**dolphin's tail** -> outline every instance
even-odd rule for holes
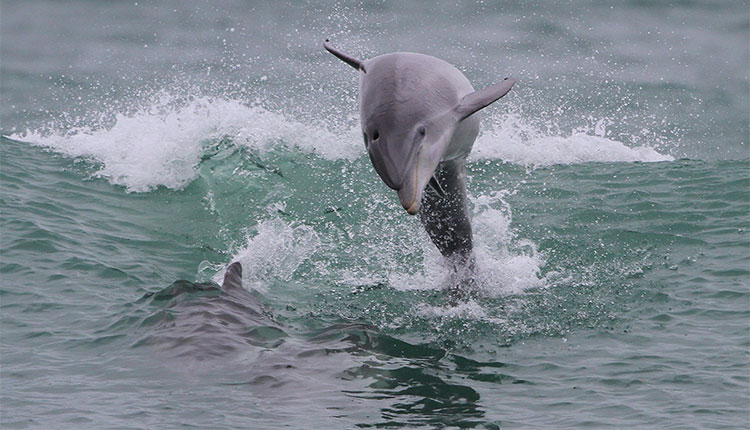
[[[242,289],[242,265],[238,262],[233,262],[227,269],[225,273],[224,280],[222,284],[222,290],[226,292],[228,290],[237,288]]]
[[[354,68],[360,70],[364,73],[366,73],[365,67],[362,61],[358,60],[353,57],[338,50],[331,46],[327,38],[324,43],[324,48],[331,53],[340,59]]]

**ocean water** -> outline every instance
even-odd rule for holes
[[[750,427],[750,15],[747,2],[678,1],[464,2],[25,1],[3,0],[0,6],[0,427],[5,428],[332,428],[424,428],[529,429],[544,428],[734,429]],[[468,302],[451,303],[444,291],[450,274],[416,218],[408,216],[371,167],[359,131],[356,72],[323,50],[323,39],[361,59],[392,51],[415,51],[443,58],[464,72],[477,89],[512,75],[519,82],[507,96],[484,111],[480,135],[468,162],[468,189],[476,246],[479,294]],[[227,264],[242,262],[247,303],[220,295],[216,288]]]

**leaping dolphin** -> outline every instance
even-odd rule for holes
[[[374,168],[386,185],[397,191],[402,205],[411,216],[420,212],[420,219],[433,242],[444,256],[459,266],[473,268],[472,233],[466,197],[465,161],[478,134],[480,117],[478,111],[507,94],[516,81],[506,77],[502,82],[478,91],[474,90],[467,78],[457,69],[448,63],[435,57],[416,53],[398,52],[378,56],[366,61],[361,61],[332,47],[327,39],[324,48],[360,72],[359,87],[360,116],[365,145]]]

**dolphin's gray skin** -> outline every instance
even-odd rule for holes
[[[294,342],[282,347],[290,336],[260,299],[259,293],[242,285],[242,265],[235,261],[227,267],[221,287],[214,283],[196,283],[180,279],[159,292],[145,294],[140,301],[155,305],[158,309],[143,318],[139,325],[151,327],[149,331],[137,344],[149,344],[167,360],[176,359],[187,360],[179,363],[198,362],[220,358],[224,361],[237,354],[246,356],[254,351],[267,351],[279,348],[279,354],[274,357],[292,365],[301,352],[321,349],[329,353],[339,348],[350,348],[352,340],[362,335],[366,338],[370,333],[377,334],[377,329],[367,324],[356,322],[341,322],[305,333],[303,339],[310,342]],[[261,370],[261,377],[276,373],[280,361],[275,359],[271,369]]]
[[[255,292],[244,289],[242,285],[242,268],[239,262],[234,262],[227,268],[221,287],[213,283],[195,283],[183,280],[177,281],[161,292],[145,294],[144,299],[164,307],[157,314],[150,316],[147,320],[158,322],[143,340],[147,343],[153,345],[166,357],[182,357],[197,361],[229,356],[245,349],[248,344],[263,347],[272,347],[279,344],[287,335],[270,315]]]
[[[420,213],[420,219],[432,240],[443,255],[460,266],[473,266],[472,247],[472,233],[466,198],[465,159],[471,150],[479,129],[479,110],[504,96],[516,82],[513,78],[505,78],[502,82],[476,92],[466,77],[452,65],[435,57],[414,53],[400,52],[381,55],[366,61],[361,61],[332,47],[327,39],[324,48],[360,72],[360,108],[361,124],[366,147],[374,168],[386,185],[397,191],[401,204],[409,214]]]

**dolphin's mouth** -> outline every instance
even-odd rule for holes
[[[419,211],[419,206],[415,201],[410,207],[406,208],[407,213],[410,215],[416,215]]]
[[[421,198],[421,194],[422,196],[427,189],[431,190],[441,198],[445,198],[445,192],[435,176],[433,175],[426,186],[422,189],[422,193],[418,193],[416,187],[413,195],[412,200],[408,206],[404,205],[404,207],[409,215],[414,215],[418,213],[420,208]],[[417,197],[420,196],[420,200],[418,203]]]
[[[419,211],[421,200],[421,194],[418,184],[419,183],[418,178],[419,167],[420,161],[418,152],[416,159],[415,165],[413,169],[413,180],[409,185],[398,190],[398,194],[403,207],[409,215],[416,215]]]
[[[414,165],[418,160],[422,145],[416,140],[409,147],[408,152],[405,152],[401,149],[389,145],[387,141],[383,142],[381,137],[381,142],[372,142],[368,148],[368,153],[374,168],[380,177],[387,186],[395,190],[399,191],[409,182],[408,176]]]
[[[445,193],[435,175],[445,147],[449,141],[449,135],[444,135],[428,145],[424,145],[422,133],[417,135],[408,151],[401,151],[402,157],[394,157],[395,153],[389,146],[378,144],[372,144],[367,148],[373,165],[381,178],[389,187],[397,191],[400,202],[409,215],[416,215],[420,210],[422,197],[428,187],[439,197],[444,197]]]
[[[441,198],[445,197],[445,192],[435,175],[440,159],[430,154],[423,154],[424,146],[420,145],[419,149],[415,155],[414,159],[404,177],[403,185],[397,189],[400,202],[409,215],[415,215],[420,212],[421,201],[424,194],[428,188]]]

